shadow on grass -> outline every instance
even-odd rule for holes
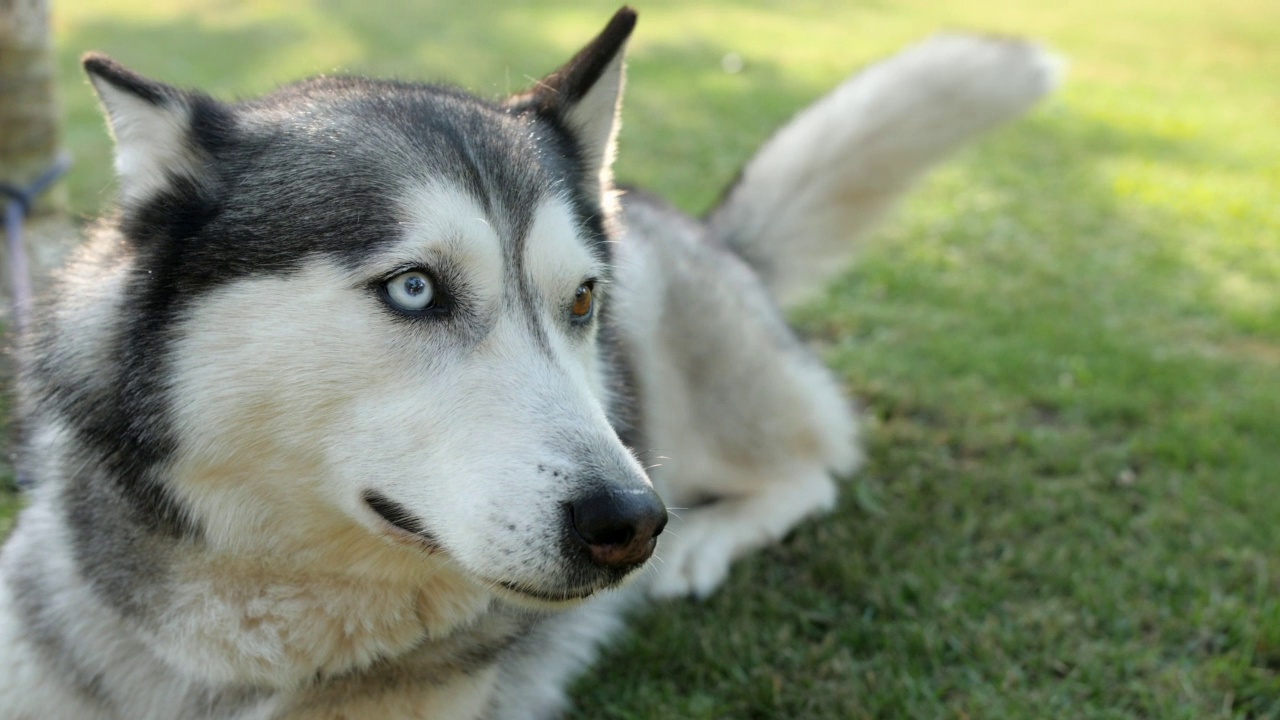
[[[731,36],[717,40],[692,35],[680,42],[644,43],[643,13],[629,56],[629,74],[617,171],[620,181],[656,189],[687,210],[704,210],[736,172],[747,153],[789,114],[826,89],[798,82],[769,61],[750,57],[741,73],[727,74],[720,63],[731,50]],[[533,11],[510,8],[494,12],[450,13],[434,2],[407,10],[401,24],[389,31],[384,17],[369,16],[362,3],[351,0],[323,0],[316,6],[354,34],[366,52],[357,69],[371,73],[410,73],[464,84],[483,96],[498,97],[522,90],[563,63],[602,28],[617,6],[608,2],[594,4],[594,11],[567,4],[553,13],[576,18],[571,41],[547,39]],[[405,67],[405,56],[422,58],[422,68]]]
[[[824,89],[796,82],[768,61],[750,58],[743,72],[731,76],[720,67],[728,47],[692,37],[686,42],[648,44],[631,53],[631,70],[618,170],[620,179],[662,190],[685,208],[701,210],[711,203],[751,148],[777,124]],[[101,50],[143,74],[178,86],[199,88],[224,99],[265,88],[263,78],[282,83],[297,79],[269,72],[274,58],[303,49],[311,39],[307,32],[285,21],[216,28],[197,14],[143,23],[109,19],[87,21],[59,39],[59,62],[68,116],[67,138],[79,162],[70,180],[74,208],[92,214],[110,202],[110,147],[96,103],[79,67],[78,58],[87,50]],[[602,11],[569,46],[528,30],[528,11],[450,12],[437,2],[405,6],[393,23],[376,6],[344,0],[321,0],[314,8],[359,48],[356,57],[346,57],[338,71],[457,84],[494,99],[522,89],[563,62],[602,27],[612,10]],[[308,73],[333,72],[333,61],[325,60]]]
[[[199,15],[189,14],[173,20],[143,23],[114,19],[100,19],[77,26],[75,32],[60,38],[59,68],[66,73],[80,73],[79,57],[89,49],[105,52],[142,73],[182,86],[194,86],[214,92],[236,87],[237,79],[248,76],[270,62],[273,56],[306,41],[306,33],[287,22],[265,23],[230,28],[213,26]]]

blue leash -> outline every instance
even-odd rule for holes
[[[0,194],[7,198],[4,215],[4,223],[9,264],[15,334],[21,335],[28,326],[32,293],[30,284],[29,269],[25,247],[22,241],[23,222],[29,214],[36,198],[69,169],[71,162],[69,155],[61,154],[54,163],[28,186],[24,188],[0,182]]]
[[[24,189],[7,183],[0,182],[0,196],[5,196],[4,222],[12,298],[13,318],[12,337],[22,336],[28,326],[32,293],[30,282],[28,261],[22,237],[23,222],[30,213],[35,199],[69,169],[71,162],[69,155],[61,154],[50,167]],[[15,479],[19,488],[29,488],[32,480],[20,471]]]

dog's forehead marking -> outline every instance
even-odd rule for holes
[[[602,275],[604,268],[590,249],[568,203],[560,198],[551,197],[536,206],[524,243],[524,264],[528,279],[544,291],[557,295],[571,295],[580,282]]]
[[[442,182],[428,182],[413,187],[402,196],[399,205],[403,214],[401,238],[379,262],[406,264],[429,261],[430,257],[446,253],[453,261],[465,263],[473,275],[467,279],[487,298],[505,294],[501,284],[508,283],[528,294],[535,305],[568,299],[581,281],[604,274],[604,267],[590,248],[568,202],[552,195],[535,205],[530,222],[505,224],[492,214],[503,212],[500,206],[491,203],[488,208],[465,187]]]
[[[513,286],[519,289],[518,301],[529,319],[529,328],[539,348],[549,356],[556,355],[555,346],[559,344],[553,337],[563,325],[557,321],[557,311],[570,301],[578,284],[601,271],[586,244],[567,201],[553,195],[545,198],[537,204],[515,251],[515,262],[508,275]]]
[[[447,254],[451,260],[465,264],[469,271],[468,281],[484,298],[500,295],[503,278],[503,243],[479,201],[461,187],[439,182],[429,182],[412,188],[402,196],[399,205],[403,215],[401,240],[390,248],[388,260],[400,264],[428,263],[431,256]]]

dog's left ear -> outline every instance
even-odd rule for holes
[[[510,98],[506,105],[518,112],[532,111],[553,117],[570,133],[577,145],[586,173],[584,190],[597,197],[612,187],[611,169],[619,125],[618,114],[624,81],[624,58],[626,44],[638,18],[634,10],[625,6],[618,10],[601,33],[564,65],[540,81],[528,91]]]
[[[138,205],[184,181],[201,182],[204,178],[208,151],[227,137],[232,117],[221,104],[202,94],[183,90],[143,77],[101,54],[89,53],[83,57],[82,64],[106,112],[109,127],[116,142],[115,165],[120,183],[120,198],[126,204]]]

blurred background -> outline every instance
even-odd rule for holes
[[[1273,0],[1128,0],[1046,3],[976,0],[639,2],[618,163],[619,179],[655,190],[688,211],[703,212],[769,131],[862,65],[944,28],[1038,37],[1071,60],[1066,85],[1028,117],[966,150],[928,179],[864,250],[858,265],[794,319],[864,406],[871,460],[833,516],[807,525],[784,544],[737,566],[730,582],[711,600],[650,607],[576,689],[578,718],[1280,718],[1280,121],[1280,4]],[[54,4],[51,14],[63,145],[76,159],[63,199],[74,223],[95,215],[113,199],[109,139],[77,58],[98,49],[145,75],[226,98],[244,97],[312,74],[344,72],[453,82],[488,97],[518,91],[562,62],[604,25],[617,2],[379,1],[79,0]],[[9,485],[0,495],[0,534],[20,502]]]

